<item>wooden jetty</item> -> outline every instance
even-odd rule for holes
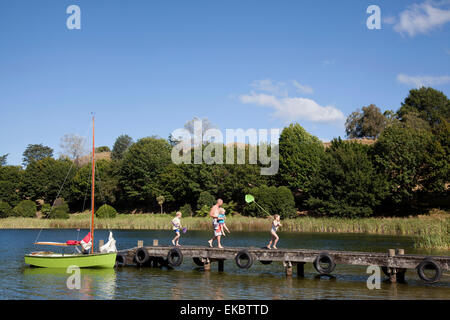
[[[204,246],[183,246],[179,247],[158,245],[158,240],[153,240],[153,246],[143,246],[143,241],[138,241],[137,247],[118,251],[116,266],[178,267],[187,258],[191,258],[198,266],[202,266],[206,272],[211,270],[211,263],[217,262],[219,271],[224,271],[224,260],[235,260],[238,267],[246,269],[250,268],[254,262],[258,261],[263,264],[269,264],[273,262],[282,262],[287,276],[292,276],[294,266],[296,266],[297,276],[304,277],[304,264],[312,262],[319,275],[330,275],[338,264],[365,266],[379,266],[391,282],[404,282],[406,269],[416,269],[421,279],[429,283],[437,282],[441,278],[442,272],[450,270],[450,256],[430,256],[405,254],[403,249],[389,249],[387,253],[313,250],[307,249],[273,249],[249,247],[245,248],[239,247],[212,248]],[[431,276],[427,275],[431,272]]]

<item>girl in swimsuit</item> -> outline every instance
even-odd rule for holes
[[[276,232],[277,232],[278,227],[282,226],[281,225],[280,220],[280,216],[277,214],[275,214],[274,217],[274,221],[272,222],[271,229],[271,233],[272,237],[268,245],[267,246],[268,249],[271,249],[272,242],[273,244],[273,248],[276,249],[277,249],[276,245],[279,240],[279,238]]]

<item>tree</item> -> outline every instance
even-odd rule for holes
[[[165,197],[163,196],[160,196],[156,197],[156,199],[161,208],[161,214],[163,214],[163,204],[165,200]]]
[[[48,157],[41,160],[31,162],[24,172],[21,187],[22,196],[34,200],[41,199],[48,203],[53,203],[59,194],[59,196],[69,201],[71,197],[70,187],[75,171],[70,160],[64,159],[60,159],[56,160],[52,158]]]
[[[95,150],[96,153],[107,152],[111,152],[110,148],[107,146],[99,146],[101,147],[97,147]]]
[[[405,99],[397,113],[400,119],[403,120],[407,114],[414,112],[421,118],[428,122],[432,128],[433,128],[440,124],[443,120],[450,121],[450,101],[443,92],[431,88],[421,87],[423,88],[410,90],[409,95]]]
[[[322,143],[317,137],[313,136],[304,130],[300,125],[296,123],[284,128],[280,136],[279,143],[279,183],[288,187],[295,194],[299,194],[304,196],[311,190],[311,182],[313,178],[317,173],[321,157],[325,151]]]
[[[377,172],[370,158],[370,146],[354,142],[343,141],[339,138],[332,141],[331,145],[327,150],[320,163],[320,168],[317,173],[312,184],[312,189],[310,197],[307,202],[308,207],[317,213],[330,216],[351,217],[366,217],[372,215],[376,207],[380,205],[387,194],[387,185],[385,177]]]
[[[67,156],[70,159],[74,161],[76,165],[79,165],[79,161],[82,156],[86,154],[85,144],[86,140],[85,138],[74,134],[65,134],[61,139],[60,146],[63,150],[63,155]]]
[[[347,118],[345,126],[346,126],[346,133],[349,138],[377,138],[383,130],[387,124],[388,120],[386,116],[390,116],[390,113],[383,114],[378,107],[373,104],[366,107],[362,107],[362,113],[359,109],[356,111],[351,113]]]
[[[264,211],[254,203],[244,206],[244,214],[252,216],[267,217],[265,210],[272,215],[279,214],[282,219],[295,217],[296,213],[294,197],[291,191],[287,187],[283,186],[279,187],[262,185],[262,186],[249,189],[249,193],[253,195],[256,201],[265,211]]]
[[[12,211],[12,215],[18,217],[27,217],[32,218],[36,217],[36,205],[33,201],[29,200],[23,200],[15,206]]]
[[[5,155],[0,156],[0,167],[3,166],[5,166],[7,162],[7,158],[9,154],[5,154]]]
[[[20,202],[21,198],[19,191],[24,171],[21,166],[2,166],[0,169],[0,201],[6,202],[12,206],[16,205]]]
[[[405,209],[413,207],[417,207],[417,195],[419,191],[433,191],[445,188],[445,181],[447,177],[443,171],[448,173],[448,159],[444,158],[445,152],[442,147],[436,140],[430,132],[425,130],[419,130],[409,127],[402,123],[398,123],[385,129],[374,146],[374,160],[378,170],[387,176],[391,197],[392,203],[400,209]]]
[[[133,143],[133,141],[131,137],[127,135],[120,135],[115,141],[111,155],[112,159],[116,160],[120,160],[122,159],[124,154]]]
[[[23,166],[26,167],[30,162],[34,161],[41,160],[47,157],[53,157],[53,149],[49,147],[42,144],[28,144],[27,148],[26,149],[23,154]]]
[[[117,199],[119,196],[119,173],[120,167],[116,162],[103,159],[95,162],[96,171],[95,172],[96,177],[95,186],[95,204],[115,204]],[[81,210],[85,208],[86,202],[90,203],[91,198],[91,194],[90,192],[92,184],[91,173],[92,175],[92,163],[88,163],[77,170],[76,174],[74,176],[70,187],[71,193],[71,208],[76,207]]]
[[[155,203],[155,197],[163,194],[159,176],[166,166],[171,163],[171,148],[166,140],[149,137],[139,140],[131,146],[124,156],[120,171],[120,184],[126,197],[137,204],[146,205],[151,205]]]

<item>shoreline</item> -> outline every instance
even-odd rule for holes
[[[297,232],[340,233],[354,233],[388,235],[400,235],[415,236],[417,248],[450,249],[450,214],[437,214],[402,218],[363,218],[357,219],[322,217],[302,217],[281,220],[283,225],[280,231]],[[172,230],[170,222],[173,216],[169,214],[156,214],[146,213],[144,214],[119,214],[114,218],[95,218],[95,229],[138,230]],[[11,217],[0,219],[0,229],[88,229],[90,225],[90,214],[86,212],[71,214],[69,219],[47,219],[33,218]],[[236,215],[227,217],[227,225],[230,230],[241,231],[265,231],[270,229],[271,222],[270,218],[259,218]],[[211,230],[211,221],[209,217],[183,217],[181,221],[183,226],[191,230],[201,230],[206,231]]]

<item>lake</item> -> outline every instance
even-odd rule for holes
[[[0,299],[165,299],[192,299],[196,300],[225,299],[398,299],[450,299],[450,276],[446,270],[439,283],[425,284],[413,269],[406,272],[406,283],[393,284],[382,282],[381,289],[369,290],[366,285],[368,275],[365,267],[355,266],[337,265],[332,278],[327,277],[317,278],[317,273],[311,263],[305,264],[305,278],[286,277],[282,263],[266,265],[256,262],[249,270],[239,269],[233,261],[225,261],[224,272],[217,272],[217,264],[213,262],[211,272],[206,272],[196,266],[191,259],[186,258],[181,266],[172,270],[153,268],[143,268],[131,267],[107,270],[81,270],[81,289],[69,289],[66,284],[69,274],[62,270],[31,268],[24,263],[24,254],[50,248],[33,245],[40,230],[2,230],[0,232],[0,258],[2,262],[0,272]],[[293,248],[359,251],[386,252],[390,248],[404,248],[406,253],[412,253],[436,255],[448,255],[450,251],[426,250],[414,249],[412,237],[357,234],[307,233],[279,232],[280,237],[279,248]],[[138,240],[143,240],[145,245],[151,245],[154,238],[158,239],[160,245],[169,245],[173,233],[169,231],[158,231],[112,230],[117,243],[118,250],[135,247]],[[270,237],[269,232],[234,232],[223,239],[223,246],[250,246],[261,247],[267,244]],[[53,241],[80,240],[87,234],[88,230],[42,230],[38,241]],[[180,239],[180,244],[193,245],[207,245],[207,241],[211,236],[211,232],[201,231],[189,231]],[[109,230],[97,230],[95,233],[96,245],[101,238],[107,241]]]

